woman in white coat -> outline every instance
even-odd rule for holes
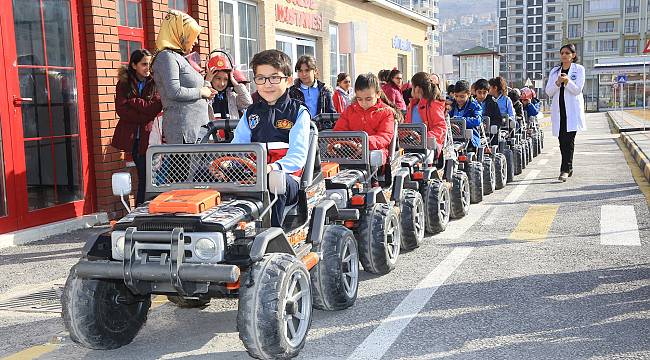
[[[582,65],[577,64],[578,58],[574,44],[566,44],[560,50],[561,64],[553,68],[550,72],[545,90],[547,95],[552,98],[551,115],[553,136],[558,136],[562,158],[559,180],[565,182],[573,173],[573,159],[575,138],[577,131],[586,130],[584,107],[584,101],[582,92],[585,80],[585,71]]]

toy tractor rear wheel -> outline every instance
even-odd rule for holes
[[[533,157],[537,157],[539,154],[539,143],[537,134],[534,134],[532,138],[532,143]]]
[[[515,175],[519,175],[522,173],[523,169],[522,165],[523,159],[523,154],[522,147],[519,145],[515,145],[513,148],[514,169],[514,173]]]
[[[480,163],[475,161],[471,161],[467,169],[467,172],[469,180],[470,190],[470,197],[471,203],[478,203],[482,202],[483,198],[483,165]]]
[[[200,298],[196,299],[188,298],[180,296],[176,296],[168,295],[167,297],[170,302],[181,308],[201,308],[206,306],[210,303],[210,299],[204,299]]]
[[[402,242],[401,247],[403,250],[410,251],[420,246],[425,234],[425,211],[424,202],[420,193],[411,189],[404,189],[401,201],[401,222],[402,236],[401,240]]]
[[[131,343],[146,321],[151,302],[151,296],[135,297],[123,282],[118,280],[92,279],[84,279],[77,277],[74,267],[70,273],[65,285],[61,299],[63,310],[63,320],[72,340],[77,343],[87,348],[101,350],[115,349]]]
[[[458,219],[463,217],[468,214],[471,200],[470,187],[468,178],[465,172],[458,171],[454,174],[453,179],[451,197],[451,211],[450,216],[454,219]]]
[[[528,156],[529,164],[533,159],[535,157],[533,148],[534,146],[532,137],[530,138],[528,138]]]
[[[483,160],[483,193],[486,195],[492,194],[494,192],[496,184],[496,170],[495,163],[492,158],[486,156]]]
[[[359,257],[356,240],[352,231],[340,225],[329,225],[324,228],[322,240],[313,251],[322,253],[322,259],[311,271],[311,281],[313,294],[314,308],[322,310],[341,310],[352,306],[356,300],[358,287],[359,265]]]
[[[507,183],[514,181],[515,171],[514,152],[510,149],[506,149],[502,152],[506,160],[507,173],[506,182]]]
[[[521,158],[521,164],[522,170],[525,169],[528,163],[527,156],[528,152],[527,147],[527,142],[524,140],[521,145],[521,149],[522,153]]]
[[[304,346],[311,323],[312,317],[312,298],[309,272],[303,262],[292,255],[283,253],[271,253],[264,255],[263,259],[253,264],[251,268],[242,275],[239,296],[237,319],[237,325],[239,336],[250,356],[258,359],[281,358],[294,358]]]
[[[508,172],[508,167],[507,160],[504,154],[500,153],[496,153],[494,157],[495,171],[495,190],[499,190],[504,188],[507,182]]]
[[[385,274],[393,270],[396,264],[401,245],[401,228],[398,214],[395,207],[384,203],[378,203],[373,205],[361,219],[357,235],[360,261],[365,271],[376,274]]]
[[[451,202],[449,188],[444,182],[437,180],[430,180],[426,185],[425,191],[426,227],[427,232],[431,234],[436,234],[445,230],[450,218],[451,206]]]

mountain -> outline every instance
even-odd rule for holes
[[[443,22],[448,19],[454,18],[458,18],[465,15],[479,15],[492,12],[492,13],[496,13],[498,8],[498,0],[484,0],[480,1],[472,0],[439,0],[440,17],[440,21]],[[462,12],[458,10],[462,8]]]

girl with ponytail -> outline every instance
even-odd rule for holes
[[[407,110],[405,123],[424,123],[427,127],[427,135],[436,139],[439,152],[440,153],[445,140],[447,129],[445,119],[445,101],[438,85],[432,82],[430,73],[420,72],[414,75],[411,80],[413,97]]]
[[[381,150],[383,154],[383,160],[385,164],[388,157],[390,145],[394,135],[394,129],[397,113],[392,103],[388,103],[381,89],[378,77],[371,73],[359,75],[355,82],[354,89],[356,97],[352,104],[342,113],[333,130],[336,131],[363,131],[368,134],[369,146],[369,150]]]

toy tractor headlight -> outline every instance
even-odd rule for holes
[[[340,209],[345,208],[347,207],[348,199],[348,195],[346,190],[342,189],[337,189],[335,190],[326,190],[326,194],[329,199],[335,202],[336,206]]]
[[[121,231],[116,231],[111,234],[112,249],[112,257],[117,260],[121,260],[124,259],[125,236],[125,232]]]
[[[194,246],[194,254],[199,258],[203,260],[207,260],[211,259],[217,255],[217,246],[216,242],[212,239],[208,238],[200,238]]]

